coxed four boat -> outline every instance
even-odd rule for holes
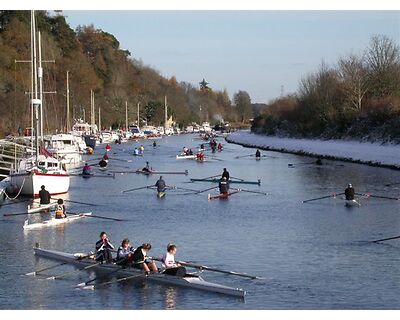
[[[109,273],[114,271],[122,277],[128,277],[137,275],[139,279],[162,283],[169,285],[174,285],[196,289],[244,298],[246,293],[243,289],[235,288],[206,281],[199,275],[193,275],[181,277],[168,275],[163,273],[152,273],[147,276],[139,269],[129,268],[123,268],[120,266],[113,263],[107,263],[95,265],[96,261],[92,259],[81,259],[88,256],[84,253],[68,253],[52,250],[43,249],[38,246],[33,249],[36,256],[55,260],[76,266],[82,269],[89,266],[93,266],[92,270]]]

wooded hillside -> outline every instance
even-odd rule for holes
[[[44,126],[46,132],[64,131],[66,126],[66,74],[69,70],[71,116],[75,118],[83,118],[85,112],[86,120],[90,120],[90,89],[95,91],[96,123],[98,123],[98,108],[101,107],[101,119],[102,127],[125,127],[125,101],[128,101],[130,121],[136,120],[137,103],[140,102],[142,119],[146,116],[148,121],[156,126],[164,122],[164,95],[168,98],[169,112],[180,126],[193,122],[220,120],[235,121],[241,118],[236,109],[232,104],[226,90],[220,91],[194,86],[188,83],[180,82],[174,77],[167,79],[135,57],[128,51],[120,48],[120,43],[113,35],[92,26],[82,26],[73,31],[62,15],[51,15],[44,11],[36,11],[37,26],[42,38],[42,60],[55,62],[44,62],[44,91],[58,93],[46,93],[44,99],[45,121]],[[30,11],[0,11],[0,136],[17,131],[18,127],[24,128],[30,126],[30,114],[29,97],[31,78],[30,63],[18,61],[30,59]],[[199,74],[199,82],[204,76]]]

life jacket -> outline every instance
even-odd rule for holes
[[[63,218],[65,217],[64,210],[64,205],[57,204],[56,206],[55,213],[55,218],[58,219]]]

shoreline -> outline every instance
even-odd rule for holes
[[[227,142],[241,145],[245,147],[256,148],[263,150],[306,156],[330,160],[335,160],[391,169],[396,170],[400,170],[400,145],[383,145],[375,143],[369,143],[354,141],[305,139],[287,138],[255,134],[248,131],[239,131],[229,134],[225,139]]]

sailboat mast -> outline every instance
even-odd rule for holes
[[[128,129],[128,104],[126,100],[125,108],[126,106],[125,110],[126,108],[125,112],[126,110],[125,115],[125,131],[129,130]]]
[[[166,95],[164,100],[165,110],[165,114],[164,129],[164,134],[166,134],[167,124],[168,119],[167,112],[167,97]]]
[[[39,109],[41,102],[38,98],[38,87],[37,78],[38,76],[37,71],[36,40],[36,29],[34,12],[32,9],[32,31],[33,33],[32,38],[33,42],[32,59],[32,65],[34,77],[34,81],[33,88],[34,88],[33,95],[33,99],[31,100],[32,104],[32,109],[34,109],[35,125],[35,144],[36,164],[38,164],[39,146],[38,139],[38,135]]]
[[[140,120],[139,122],[140,117],[139,113],[140,111],[139,110],[140,106],[140,102],[138,102],[137,105],[137,124],[140,129]]]
[[[70,127],[70,116],[69,99],[69,71],[67,71],[66,74],[66,103],[67,111],[66,109],[67,116],[66,125],[66,129],[67,133],[70,132],[71,128]]]
[[[41,102],[40,109],[40,116],[39,127],[40,139],[40,143],[43,144],[44,135],[43,134],[43,70],[42,65],[41,44],[41,34],[39,30],[38,35],[38,57],[39,65],[38,69],[39,87],[39,98]]]

